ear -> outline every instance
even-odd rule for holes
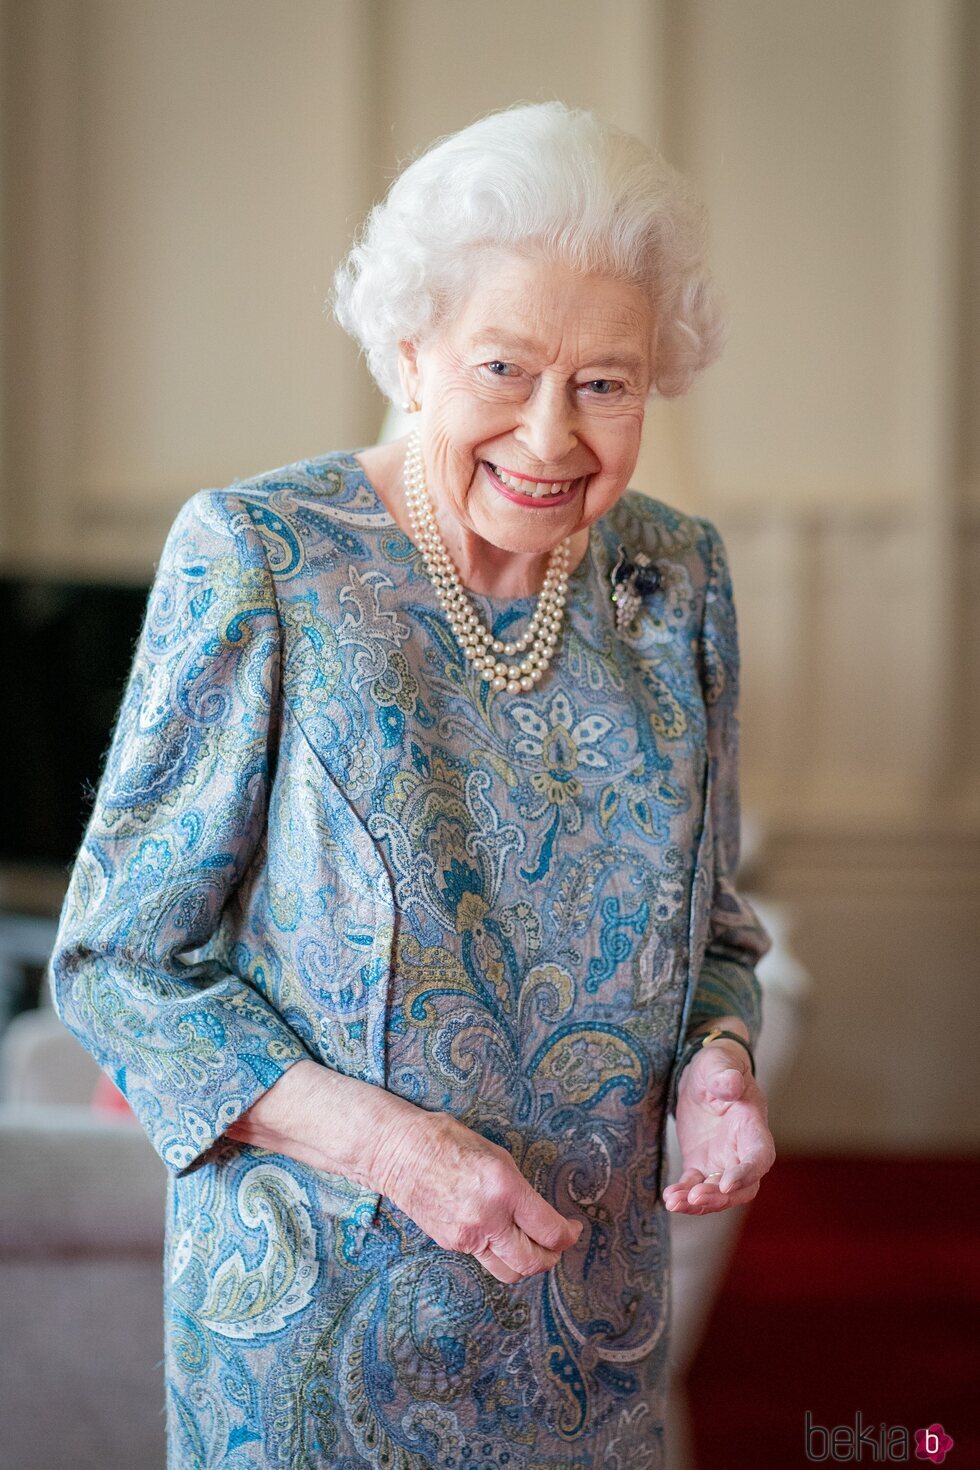
[[[401,387],[405,399],[410,402],[420,400],[420,374],[416,344],[409,340],[401,340],[399,344],[399,355],[398,368]]]
[[[650,384],[649,393],[653,394],[656,390],[655,384],[656,368],[661,336],[661,322],[658,317],[654,324],[651,336],[650,357]]]

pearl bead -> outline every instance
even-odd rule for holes
[[[507,680],[501,676],[495,676],[491,682],[491,687],[495,690],[499,691],[505,689],[507,686]]]
[[[506,683],[507,692],[512,693],[520,692],[521,686],[519,680],[511,680]]]
[[[519,682],[521,691],[530,691],[533,687],[533,678],[525,675],[520,678]]]

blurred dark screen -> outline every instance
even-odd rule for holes
[[[0,577],[0,646],[2,650],[3,716],[0,720],[0,755],[8,781],[0,806],[0,862],[66,864],[74,857],[82,836],[129,671],[146,604],[149,588]]]

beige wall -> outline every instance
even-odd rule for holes
[[[980,73],[980,10],[965,0],[421,0],[5,0],[0,6],[4,289],[0,310],[4,402],[1,561],[82,575],[147,576],[174,510],[192,491],[319,451],[369,442],[382,409],[351,344],[321,313],[333,265],[397,163],[425,143],[500,104],[556,96],[592,107],[659,144],[698,179],[712,213],[715,263],[733,311],[727,354],[682,403],[654,407],[636,483],[659,497],[715,518],[730,548],[743,638],[744,797],[770,833],[762,881],[797,913],[797,948],[815,976],[814,1011],[793,1089],[780,1108],[781,1137],[789,1147],[960,1147],[977,1140],[972,1041],[980,932],[980,107],[968,80]]]

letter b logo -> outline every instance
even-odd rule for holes
[[[806,1410],[805,1420],[806,1455],[808,1460],[815,1462],[822,1462],[828,1460],[831,1450],[829,1429],[812,1422],[810,1411]]]

